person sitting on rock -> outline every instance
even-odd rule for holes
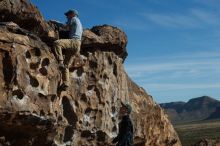
[[[133,146],[133,125],[129,116],[132,110],[132,107],[128,104],[123,104],[121,101],[121,105],[122,105],[119,112],[120,116],[122,119],[120,123],[119,124],[119,132],[117,136],[117,137],[114,138],[112,142],[113,144],[117,143],[116,146]]]
[[[62,89],[66,90],[69,86],[69,68],[73,62],[74,58],[79,57],[80,57],[81,37],[82,37],[83,29],[82,25],[79,18],[78,17],[78,11],[73,9],[71,9],[65,13],[67,20],[66,24],[63,24],[59,22],[54,20],[49,20],[53,23],[57,24],[57,25],[68,29],[69,33],[69,38],[67,39],[60,39],[55,41],[54,44],[54,51],[59,63],[59,68],[60,68],[62,72],[62,76],[63,82],[61,86]],[[64,63],[64,58],[62,50],[65,50],[65,61]]]

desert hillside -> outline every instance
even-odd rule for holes
[[[164,108],[169,117],[173,123],[180,123],[196,121],[212,119],[216,119],[220,118],[219,114],[220,112],[220,101],[217,100],[208,96],[204,96],[200,97],[191,99],[187,102],[176,102],[166,103],[160,104],[162,108]]]

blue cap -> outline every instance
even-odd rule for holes
[[[67,15],[72,13],[78,16],[79,16],[79,15],[78,11],[74,9],[71,9],[66,12],[64,13],[67,17]]]

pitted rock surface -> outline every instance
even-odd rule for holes
[[[60,73],[57,62],[53,54],[53,48],[48,46],[48,44],[41,36],[39,30],[35,30],[23,27],[17,22],[16,23],[0,22],[0,91],[1,95],[0,102],[0,145],[21,146],[110,146],[112,138],[116,136],[118,131],[118,113],[120,106],[120,101],[128,102],[132,105],[133,109],[131,116],[134,126],[134,138],[135,146],[182,146],[176,133],[164,112],[143,89],[138,86],[129,78],[124,69],[123,62],[125,58],[127,39],[126,34],[117,28],[105,25],[95,27],[90,30],[85,30],[81,50],[85,65],[78,68],[70,67],[70,73],[71,85],[67,91],[59,91],[58,88],[61,83]],[[13,5],[28,4],[24,7],[30,7],[27,1],[22,0],[15,3],[13,0]],[[16,15],[9,11],[4,14],[10,16]],[[3,1],[5,6],[10,7],[12,3],[7,3]],[[22,20],[23,13],[15,16]],[[52,27],[54,32],[58,31]]]

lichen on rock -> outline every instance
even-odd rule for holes
[[[134,136],[135,146],[182,146],[176,133],[164,112],[143,89],[138,86],[129,78],[124,69],[123,63],[127,55],[126,47],[127,41],[126,34],[118,28],[106,25],[93,27],[84,31],[81,50],[81,54],[85,59],[85,66],[77,68],[71,67],[70,71],[71,85],[67,91],[59,92],[58,88],[61,82],[60,73],[57,62],[53,54],[52,41],[59,38],[58,32],[54,27],[45,22],[39,11],[30,3],[26,0],[21,0],[15,1],[9,0],[2,0],[0,3],[0,41],[0,91],[1,95],[0,102],[0,144],[14,146],[50,146],[55,145],[59,146],[63,145],[80,146],[108,146],[112,138],[117,135],[118,127],[118,110],[120,106],[120,101],[131,103],[133,110],[131,117],[133,121],[135,132]],[[25,23],[30,20],[36,24],[31,26]],[[36,15],[25,15],[30,11],[36,13]],[[50,35],[52,31],[54,35]]]

